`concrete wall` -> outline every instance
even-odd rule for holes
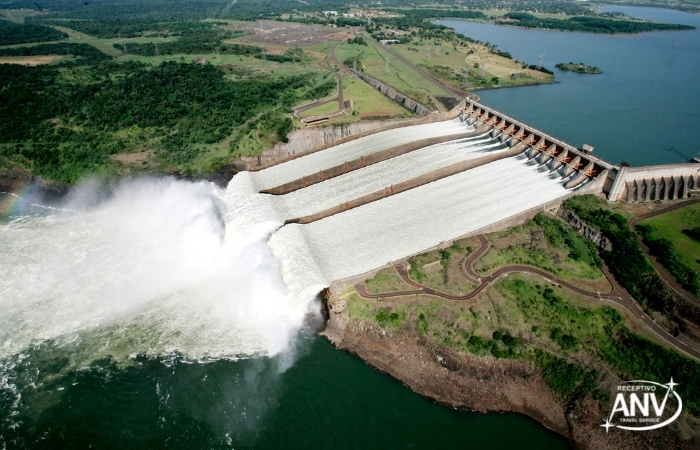
[[[621,168],[618,172],[608,198],[612,202],[618,201],[631,202],[643,202],[659,200],[672,200],[686,198],[700,190],[700,164],[691,163],[687,164],[680,164],[649,166],[636,168]]]
[[[432,114],[428,116],[414,119],[399,119],[380,121],[357,122],[348,124],[336,125],[330,125],[324,128],[309,128],[301,130],[296,130],[290,133],[290,143],[276,146],[272,150],[263,152],[263,156],[242,158],[239,170],[258,171],[279,164],[344,143],[387,130],[451,120],[461,116],[464,101],[450,111],[442,113]]]
[[[348,69],[358,77],[379,91],[384,95],[400,104],[411,111],[420,116],[429,116],[433,111],[421,103],[405,95],[394,88],[380,81],[361,72],[350,69]]]
[[[456,135],[442,136],[420,140],[397,146],[381,151],[376,152],[340,165],[311,174],[290,182],[261,192],[274,195],[283,195],[332,178],[369,166],[388,159],[432,145],[459,139],[471,137],[486,133],[489,127],[485,126],[477,130]]]
[[[308,224],[345,211],[362,206],[375,201],[445,178],[470,169],[502,159],[515,156],[523,152],[527,148],[523,143],[509,150],[476,158],[459,162],[433,171],[415,178],[410,179],[394,185],[389,186],[383,189],[352,200],[320,212],[311,215],[289,220],[285,223],[295,223]]]
[[[542,204],[525,211],[466,234],[456,237],[451,240],[410,255],[395,261],[390,262],[383,266],[362,274],[344,279],[333,281],[330,288],[335,292],[340,292],[349,287],[373,277],[382,269],[401,263],[405,263],[412,257],[428,252],[450,246],[454,240],[455,241],[478,235],[502,231],[523,223],[530,219],[539,213],[550,211],[554,213],[566,199],[577,194],[573,192],[554,201]]]

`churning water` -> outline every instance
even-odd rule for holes
[[[184,438],[175,430],[192,426],[192,436],[207,436],[220,446],[254,442],[263,419],[276,404],[280,377],[303,351],[303,330],[308,319],[319,314],[318,293],[332,281],[365,272],[566,194],[561,180],[522,158],[508,158],[306,225],[282,225],[289,216],[312,213],[461,160],[504,150],[506,146],[485,136],[447,142],[406,154],[280,197],[257,193],[259,189],[294,179],[361,155],[416,139],[465,132],[466,124],[453,121],[379,133],[372,140],[362,139],[253,174],[245,172],[236,175],[225,190],[205,182],[194,183],[169,179],[139,179],[122,182],[109,196],[98,196],[89,184],[76,189],[59,208],[29,207],[0,223],[0,444],[23,442],[23,446],[35,446],[47,437],[54,445],[79,444],[92,407],[82,399],[81,419],[66,439],[63,411],[97,385],[101,393],[94,402],[124,407],[122,388],[149,405],[149,427],[142,434]],[[116,442],[145,445],[149,441],[127,439],[120,434]],[[131,433],[139,422],[119,416]]]

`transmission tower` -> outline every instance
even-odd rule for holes
[[[154,42],[155,51],[155,55],[156,57],[160,56],[159,54],[159,50],[157,45],[158,44]]]
[[[119,32],[118,34],[118,38],[123,49],[123,52],[126,56],[127,52],[126,44],[121,38],[121,36]]]
[[[356,73],[357,69],[357,60],[353,60],[353,69]]]
[[[387,56],[385,63],[385,66],[384,70],[385,74],[389,74],[390,72],[390,56]]]
[[[463,86],[468,89],[469,85],[469,81],[468,76],[469,71],[468,67],[465,67],[463,70],[462,83]]]
[[[546,54],[546,52],[542,54],[539,54],[538,59],[538,63],[537,68],[539,71],[542,67],[543,62]]]
[[[430,60],[430,56],[432,49],[432,47],[430,46],[426,46],[426,61],[428,61]]]

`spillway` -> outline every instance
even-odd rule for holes
[[[496,161],[342,213],[305,225],[287,225],[273,235],[271,241],[289,239],[288,235],[302,235],[311,253],[322,269],[327,281],[337,280],[361,274],[463,235],[566,195],[568,191],[563,186],[565,180],[523,157],[517,157]]]
[[[405,127],[381,132],[338,145],[325,150],[310,154],[251,174],[256,186],[259,191],[273,188],[282,184],[290,182],[303,176],[323,170],[382,150],[423,139],[442,136],[455,135],[467,132],[472,128],[458,118],[449,121]]]
[[[285,220],[312,214],[362,196],[386,187],[430,172],[457,162],[475,158],[484,154],[504,151],[508,146],[487,136],[479,136],[426,147],[343,175],[281,196],[276,196],[271,199]]]

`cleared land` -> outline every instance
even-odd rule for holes
[[[700,226],[700,204],[695,204],[648,219],[642,221],[639,223],[652,226],[652,237],[655,239],[666,239],[672,243],[674,247],[681,257],[684,263],[700,276],[700,242],[694,240],[682,232]]]
[[[416,65],[427,70],[443,82],[458,89],[471,90],[551,82],[553,77],[545,73],[523,67],[520,63],[508,58],[493,53],[489,48],[479,44],[471,43],[464,47],[445,45],[435,45],[434,41],[427,40],[412,44],[393,45],[392,49]],[[463,79],[466,73],[468,77],[468,83]]]
[[[430,94],[441,96],[448,96],[452,95],[423,75],[401,61],[393,57],[384,49],[380,45],[370,42],[367,46],[343,43],[336,48],[336,55],[340,61],[358,60],[356,66],[358,70],[362,70],[367,74],[393,87],[412,98],[426,105],[431,105]],[[349,62],[348,67],[353,68],[353,63]],[[436,105],[432,105],[433,109],[437,109]]]
[[[409,111],[392,101],[370,86],[357,78],[349,75],[343,75],[344,99],[353,101],[353,107],[347,110],[348,116],[332,119],[331,122],[338,123],[356,121],[366,118],[374,118],[410,117],[413,115]]]
[[[0,57],[0,64],[17,64],[29,66],[33,66],[49,64],[56,61],[61,60],[67,59],[67,56],[51,55],[45,56],[37,56],[15,57]]]

